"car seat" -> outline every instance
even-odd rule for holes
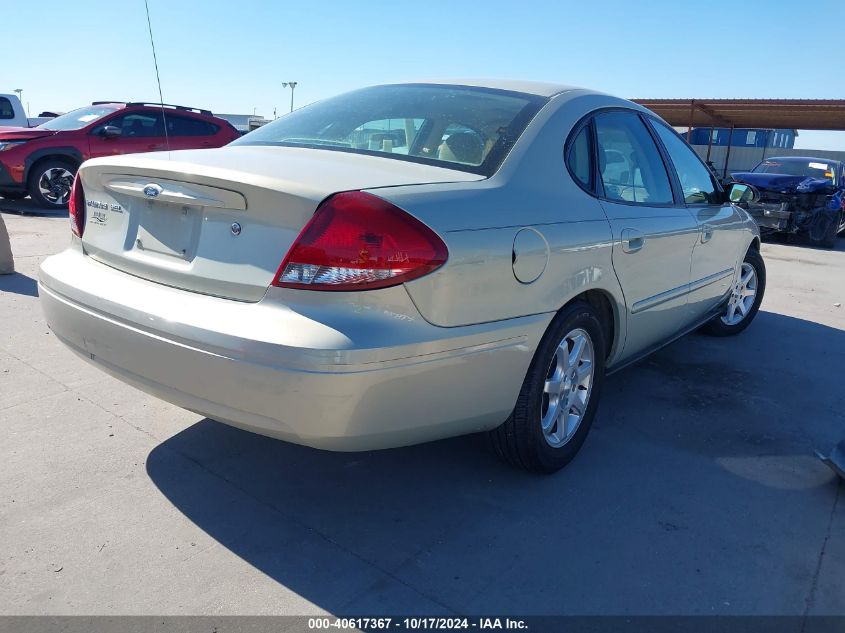
[[[438,157],[442,160],[464,163],[474,165],[480,165],[482,161],[484,148],[482,143],[478,136],[469,132],[459,132],[450,135],[440,146],[438,150]]]
[[[138,119],[134,119],[125,135],[133,137],[140,137],[144,136],[144,127],[142,122]]]

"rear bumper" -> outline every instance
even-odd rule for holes
[[[317,293],[273,290],[259,303],[235,302],[163,286],[114,270],[83,255],[76,246],[43,262],[38,287],[48,323],[58,338],[87,360],[120,379],[158,397],[205,416],[249,430],[306,445],[335,450],[364,450],[398,446],[493,428],[504,420],[512,409],[534,351],[552,315],[544,315],[460,328],[439,328],[422,320],[402,286],[368,293],[367,306],[332,292],[320,302]],[[289,297],[297,297],[312,303],[292,306]]]

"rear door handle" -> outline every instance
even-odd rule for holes
[[[712,226],[706,224],[702,226],[701,241],[702,243],[706,243],[712,239],[714,230]]]
[[[644,234],[638,230],[630,228],[626,228],[621,231],[621,241],[623,253],[635,253],[643,248],[645,240]]]

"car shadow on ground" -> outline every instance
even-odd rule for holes
[[[478,435],[400,449],[349,454],[323,452],[276,441],[204,419],[160,444],[148,455],[147,472],[164,496],[189,519],[225,547],[279,583],[329,612],[370,614],[391,610],[395,613],[679,613],[712,603],[765,612],[789,612],[791,596],[779,591],[783,560],[795,555],[813,571],[819,545],[813,538],[796,545],[794,520],[827,522],[838,482],[812,455],[813,446],[828,448],[845,432],[845,400],[834,361],[845,357],[845,331],[762,311],[751,328],[735,339],[716,339],[694,334],[608,379],[599,415],[581,454],[564,471],[544,478],[502,466],[484,449]],[[794,597],[797,613],[804,607],[804,595]]]
[[[37,284],[36,280],[18,272],[6,275],[0,275],[0,292],[7,292],[34,297],[38,296]]]
[[[30,215],[35,216],[58,217],[69,215],[67,209],[58,209],[40,206],[28,198],[17,200],[10,200],[0,197],[0,211],[25,216]]]

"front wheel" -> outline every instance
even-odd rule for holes
[[[579,301],[564,308],[555,318],[538,346],[524,381],[513,412],[502,425],[488,433],[490,444],[496,454],[510,464],[533,472],[550,473],[561,469],[573,459],[584,442],[596,412],[604,380],[605,345],[602,326],[596,313],[589,304]]]
[[[841,228],[843,217],[843,213],[841,210],[838,214],[818,215],[814,223],[809,230],[809,241],[812,245],[827,248],[834,248],[837,236]]]
[[[29,193],[34,203],[46,208],[62,209],[67,208],[72,184],[77,168],[70,163],[60,160],[48,160],[37,165],[33,169],[29,179]]]
[[[753,248],[748,250],[733,284],[730,296],[722,313],[709,322],[704,328],[707,333],[717,336],[730,336],[740,333],[751,323],[758,311],[763,298],[766,282],[766,271],[764,261],[759,252]]]

